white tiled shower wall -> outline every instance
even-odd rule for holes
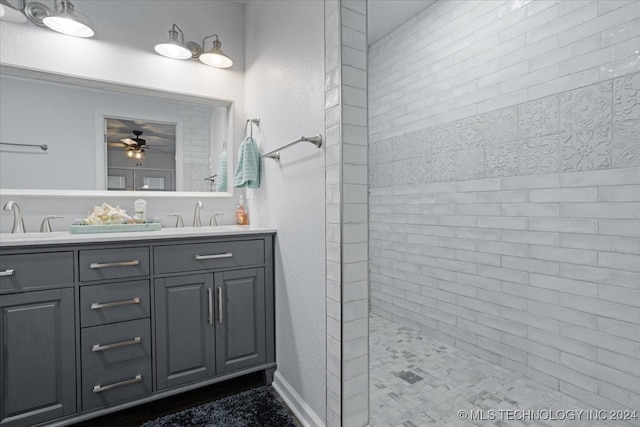
[[[600,408],[640,408],[640,78],[640,1],[547,1],[440,1],[369,48],[369,90],[370,280],[371,310],[377,313],[531,377]]]

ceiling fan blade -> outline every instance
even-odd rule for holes
[[[133,139],[129,138],[124,138],[120,140],[121,142],[126,144],[129,145],[136,145],[137,143]]]

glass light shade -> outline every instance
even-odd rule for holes
[[[139,150],[135,152],[135,159],[140,160],[144,158],[144,152],[143,150]]]
[[[18,23],[24,23],[27,21],[27,17],[20,11],[14,8],[8,3],[4,1],[0,1],[0,20],[9,22]]]
[[[214,46],[214,49],[208,52],[203,53],[199,57],[200,61],[207,65],[214,67],[221,68],[227,68],[232,66],[233,64],[232,60],[223,53],[219,48],[217,50]]]
[[[126,152],[126,156],[131,159],[132,158],[133,158],[135,154],[135,150],[132,148],[128,148]]]
[[[166,41],[158,44],[154,47],[155,51],[161,55],[174,59],[187,59],[192,57],[191,51],[184,46],[178,41],[170,39]]]
[[[71,12],[63,9],[61,12],[44,18],[43,23],[48,27],[53,30],[67,35],[86,38],[94,36],[94,32],[91,27],[77,16]]]

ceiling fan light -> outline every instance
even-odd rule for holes
[[[61,10],[50,16],[46,16],[43,20],[43,23],[48,27],[53,30],[67,35],[85,38],[94,36],[94,33],[87,18],[76,15],[73,4],[67,0],[61,0]]]
[[[9,22],[18,23],[24,23],[27,21],[27,17],[20,11],[10,5],[8,1],[4,0],[0,0],[0,20]]]
[[[126,156],[131,159],[134,158],[135,152],[136,151],[132,148],[128,148],[126,151]]]

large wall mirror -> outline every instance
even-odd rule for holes
[[[215,100],[102,83],[44,73],[31,72],[3,66],[0,70],[0,143],[0,171],[0,190],[91,191],[147,192],[151,194],[230,195],[227,178],[231,173],[231,150],[227,150],[227,143],[232,137],[232,102]],[[13,144],[46,144],[48,149]]]

